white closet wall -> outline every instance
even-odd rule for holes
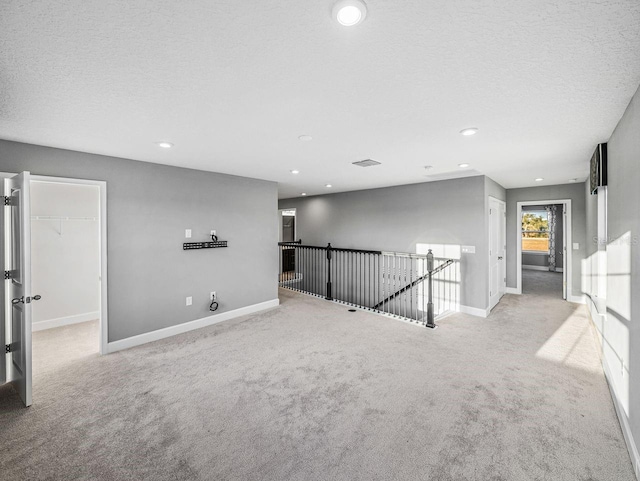
[[[33,293],[42,295],[42,299],[33,304],[33,329],[37,330],[99,318],[99,188],[95,186],[32,182],[31,190],[32,260]]]

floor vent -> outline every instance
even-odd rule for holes
[[[358,162],[353,162],[353,165],[356,165],[362,167],[367,167],[371,166],[380,165],[381,163],[372,159],[364,159],[366,160],[356,161]]]

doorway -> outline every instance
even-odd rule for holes
[[[19,175],[5,174],[5,193],[10,199],[3,212],[5,228],[4,245],[5,285],[3,300],[4,321],[0,327],[1,333],[10,349],[2,364],[5,381],[13,383],[26,406],[31,404],[32,371],[47,377],[54,373],[37,372],[43,369],[51,370],[85,355],[106,353],[108,338],[106,258],[106,182],[30,175],[25,172]],[[17,370],[14,358],[20,358],[28,369]],[[19,320],[14,314],[16,305],[24,306]],[[12,201],[15,192],[20,192],[20,203]],[[23,298],[13,299],[16,292],[23,293]],[[24,252],[18,261],[17,251]],[[21,222],[13,224],[19,216]],[[13,274],[22,273],[19,279]],[[18,284],[21,291],[15,291]],[[19,183],[21,189],[14,188]]]
[[[33,303],[32,312],[33,372],[35,385],[43,374],[52,374],[62,363],[67,364],[99,352],[100,310],[100,291],[99,186],[31,180],[31,246],[32,292],[42,297],[38,302]]]
[[[546,200],[517,202],[517,293],[522,294],[536,293],[560,297],[566,300],[571,296],[571,250],[567,248],[571,243],[571,200]]]
[[[294,242],[296,239],[296,208],[292,209],[283,209],[279,210],[279,242]]]

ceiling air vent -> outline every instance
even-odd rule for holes
[[[356,161],[358,162],[353,162],[353,166],[354,165],[362,167],[367,167],[371,166],[380,165],[381,163],[372,159],[364,159],[366,160]]]

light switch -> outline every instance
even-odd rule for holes
[[[464,253],[471,254],[475,254],[475,246],[461,246],[461,252]]]
[[[573,250],[579,250],[580,248],[579,243],[573,243]]]
[[[186,297],[186,306],[191,306],[192,304],[192,297],[190,296],[188,297]]]
[[[192,233],[191,229],[186,229],[185,232],[185,238],[190,238],[192,237]]]

